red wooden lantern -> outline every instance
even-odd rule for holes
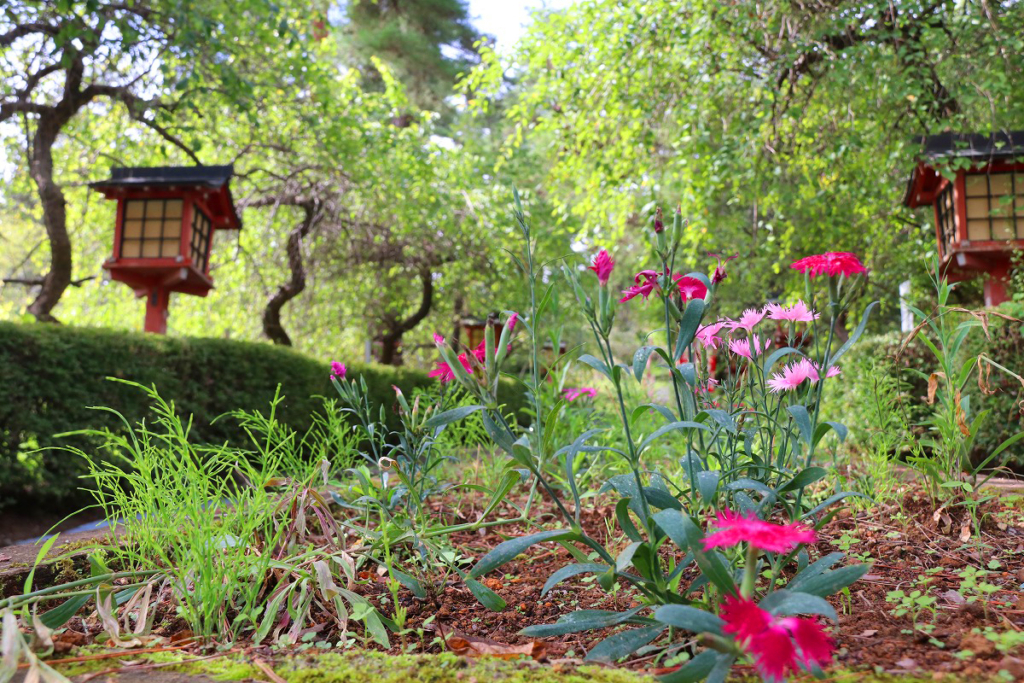
[[[241,223],[233,204],[228,184],[234,168],[227,166],[112,168],[110,180],[92,183],[91,187],[102,192],[107,199],[117,199],[117,207],[113,256],[103,264],[113,279],[128,284],[139,297],[146,296],[145,332],[166,333],[170,293],[177,292],[205,297],[214,286],[209,271],[213,231],[220,229],[241,229]]]
[[[502,324],[498,320],[498,316],[495,312],[487,319],[483,319],[472,317],[463,317],[460,322],[465,339],[463,341],[464,346],[469,349],[474,349],[484,342],[486,329],[489,322],[494,329],[496,341],[500,336]]]
[[[934,207],[936,236],[941,262],[951,280],[962,280],[984,273],[989,275],[984,284],[985,305],[994,306],[1008,299],[1006,288],[1013,251],[1024,249],[1024,131],[988,135],[963,135],[949,133],[921,138],[923,153],[909,180],[904,197],[904,204],[911,207],[930,205]],[[945,165],[949,170],[945,176],[936,169]]]

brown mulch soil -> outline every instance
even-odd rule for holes
[[[832,598],[840,617],[834,633],[837,645],[836,667],[897,673],[929,672],[962,678],[992,675],[1005,668],[1024,676],[1024,665],[1012,656],[1022,652],[1002,653],[987,639],[972,630],[989,627],[998,632],[1020,631],[1024,625],[1024,596],[1019,589],[1024,581],[1024,512],[1004,495],[986,503],[979,514],[984,521],[980,538],[973,535],[962,507],[936,511],[925,494],[911,489],[898,504],[844,510],[823,527],[816,550],[819,556],[838,550],[872,563],[871,572],[851,587],[849,595]],[[553,622],[566,613],[580,609],[624,610],[639,604],[634,593],[624,586],[609,595],[590,577],[578,577],[562,583],[542,598],[541,587],[553,572],[574,560],[562,546],[550,543],[535,548],[480,580],[509,604],[503,612],[490,612],[481,606],[457,576],[430,589],[428,600],[418,600],[403,588],[398,597],[409,613],[407,628],[423,631],[422,650],[438,651],[438,640],[457,634],[515,645],[531,641],[518,633],[527,626]],[[456,534],[450,542],[467,560],[467,566],[506,538],[526,532],[525,528],[502,527]],[[889,591],[917,589],[937,598],[934,609],[923,614],[915,631],[909,616],[895,617],[896,605],[886,600]],[[585,633],[545,639],[547,658],[580,658],[608,633]],[[614,525],[610,533],[605,521],[614,518],[614,508],[600,498],[582,512],[584,526],[590,534],[613,545],[625,544]],[[385,615],[393,613],[385,580],[378,572],[366,571],[355,589],[376,604]],[[999,588],[985,596],[961,589],[963,570],[970,567],[989,572],[981,579]],[[76,618],[67,638],[84,640],[99,625]],[[556,519],[545,504],[538,506],[541,524]],[[658,665],[651,659],[630,662],[632,668],[647,669]],[[159,632],[168,636],[186,627],[180,620]],[[462,500],[462,515],[473,520],[472,505]],[[455,522],[467,521],[448,508],[446,517],[456,516]],[[394,652],[401,650],[400,638],[394,638]],[[407,642],[416,642],[419,636],[407,636]]]

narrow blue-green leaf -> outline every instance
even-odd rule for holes
[[[803,405],[791,405],[786,409],[792,416],[800,432],[801,437],[805,444],[811,445],[813,437],[810,415],[807,410]]]
[[[429,419],[424,423],[424,427],[431,429],[440,426],[446,425],[463,419],[473,413],[485,408],[481,405],[473,405],[469,406],[461,406],[445,411],[434,416]]]
[[[590,650],[585,659],[591,662],[614,662],[633,653],[638,649],[654,640],[663,633],[666,627],[659,625],[655,625],[623,631],[612,635],[604,639]]]
[[[641,382],[648,363],[650,355],[655,351],[657,347],[650,345],[639,348],[634,355],[633,362],[633,372],[637,381]]]
[[[611,372],[605,363],[601,360],[589,354],[582,354],[577,360],[591,367],[607,377],[607,378],[612,379]]]
[[[834,364],[853,346],[863,333],[865,329],[872,310],[880,303],[876,301],[869,304],[866,308],[863,316],[857,327],[840,349],[836,353],[835,355],[830,357],[829,363]]]
[[[705,680],[721,659],[730,658],[730,656],[710,649],[706,649],[676,671],[656,678],[661,683],[695,683]]]
[[[469,576],[474,578],[479,577],[507,563],[533,545],[547,541],[554,541],[573,538],[577,538],[578,534],[574,530],[554,529],[511,539],[500,544],[485,555],[470,572]]]
[[[721,635],[724,622],[720,617],[703,609],[682,605],[665,605],[657,609],[653,615],[654,619],[664,624],[685,630],[696,634],[709,633]]]
[[[506,602],[498,595],[493,591],[474,579],[470,578],[466,578],[465,583],[474,596],[488,609],[495,612],[502,611],[506,606]]]
[[[659,428],[643,441],[638,449],[641,453],[652,443],[663,436],[674,431],[685,429],[700,429],[706,431],[711,431],[707,425],[692,421],[677,421]]]
[[[783,486],[778,489],[778,493],[801,489],[822,479],[827,475],[827,471],[820,467],[808,467],[801,471]]]
[[[829,602],[822,597],[816,595],[784,589],[776,591],[767,596],[759,605],[760,609],[764,609],[775,615],[786,616],[809,614],[825,616],[834,622],[837,620],[835,609]]]
[[[557,623],[531,626],[522,630],[521,634],[532,637],[550,637],[583,631],[607,628],[623,623],[633,618],[645,607],[641,606],[622,612],[617,612],[606,610],[580,610],[566,615],[559,619]]]
[[[601,573],[608,570],[609,566],[604,564],[590,563],[582,563],[580,564],[572,564],[564,566],[551,575],[544,584],[541,595],[543,597],[553,588],[560,583],[568,579],[582,574],[591,573]]]
[[[822,597],[826,597],[835,593],[852,584],[866,574],[870,567],[867,563],[841,567],[821,574],[800,582],[798,586],[801,592]]]

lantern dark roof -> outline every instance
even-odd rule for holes
[[[91,183],[90,187],[104,192],[109,200],[128,193],[135,193],[161,189],[168,191],[194,189],[209,192],[210,209],[217,229],[241,229],[241,222],[233,202],[228,184],[233,175],[233,164],[203,166],[112,167],[110,179]]]
[[[954,157],[961,157],[979,159],[996,159],[1024,155],[1024,131],[1007,131],[987,135],[981,134],[969,134],[943,133],[938,135],[917,137],[914,141],[922,146],[921,158],[934,159]]]
[[[920,146],[919,162],[908,179],[902,201],[905,206],[914,207],[931,204],[934,199],[933,195],[941,183],[941,175],[932,164],[938,160],[956,158],[970,159],[981,165],[998,160],[1020,156],[1024,157],[1024,131],[1005,131],[991,134],[974,134],[946,133],[930,136],[921,136],[913,139],[912,143]]]
[[[92,183],[90,187],[97,188],[155,186],[203,186],[211,188],[220,188],[227,184],[233,174],[233,165],[218,165],[216,166],[191,166],[181,167],[175,166],[153,167],[115,167],[111,169],[111,179]]]

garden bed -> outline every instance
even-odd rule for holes
[[[872,565],[870,572],[852,586],[848,594],[831,598],[839,615],[834,670],[862,674],[929,677],[949,675],[957,680],[997,680],[1002,670],[1015,677],[1024,675],[1020,658],[1024,615],[1024,506],[1020,497],[1007,495],[985,504],[981,538],[962,539],[957,512],[937,511],[922,491],[910,489],[899,504],[843,511],[821,529],[815,549],[821,555],[838,550]],[[339,661],[352,668],[352,680],[382,661],[392,662],[389,677],[409,666],[432,674],[411,680],[469,680],[482,665],[499,680],[546,680],[557,671],[575,670],[589,650],[607,634],[600,631],[539,639],[522,636],[522,628],[556,621],[560,616],[581,609],[623,610],[640,605],[636,593],[627,588],[606,593],[594,580],[572,579],[541,596],[543,583],[557,569],[573,561],[569,553],[556,543],[536,547],[480,580],[509,604],[502,612],[486,611],[459,579],[431,589],[428,599],[416,599],[407,588],[398,592],[400,604],[408,609],[408,637],[394,638],[388,661],[371,654],[382,649],[371,643],[368,651],[355,642],[346,658],[316,660],[325,652],[315,644],[326,632],[289,647],[235,643],[236,654],[270,660],[285,655],[301,653],[301,665],[290,659],[281,675],[291,682],[315,675],[303,669],[333,668]],[[55,657],[65,658],[96,651],[95,639],[103,628],[98,617],[84,613],[55,635]],[[506,538],[526,531],[512,526],[499,531],[463,531],[451,537],[455,549],[473,562]],[[142,649],[167,646],[191,636],[186,623],[173,615],[170,603],[163,605],[151,639],[140,642]],[[453,649],[471,658],[483,651],[513,658],[518,651],[537,661],[526,668],[474,664],[461,675],[449,655],[435,657]],[[354,588],[387,615],[391,611],[385,573],[362,571]],[[586,531],[596,536],[608,535],[604,521],[614,515],[613,508],[601,502],[588,506],[581,517]],[[671,668],[641,655],[619,664],[617,668],[644,674],[662,674]],[[197,642],[179,651],[180,656],[201,657],[217,651]],[[589,680],[627,680],[609,672],[596,679],[592,670],[584,670]],[[934,601],[894,597],[894,590],[909,596],[916,590]],[[7,569],[7,582],[20,585],[17,570]],[[150,661],[127,650],[122,654],[132,661]],[[422,660],[395,657],[409,653],[430,655]],[[537,519],[553,519],[551,512],[542,507]],[[464,509],[473,510],[479,503],[463,501]],[[752,673],[748,667],[736,667],[736,672]],[[501,677],[486,667],[499,666]],[[435,676],[438,668],[449,678]],[[39,577],[62,575],[40,572]]]

